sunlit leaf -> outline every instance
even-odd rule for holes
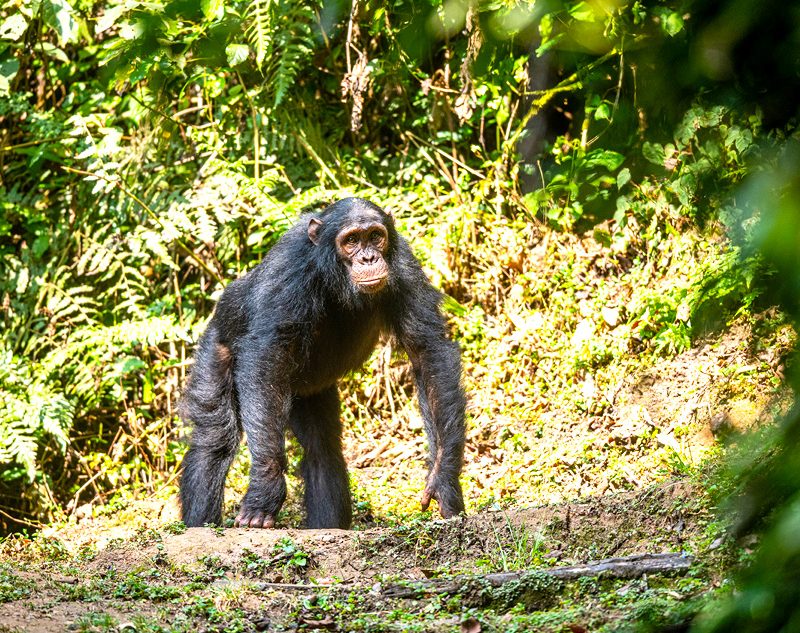
[[[664,147],[656,143],[649,142],[645,142],[642,147],[642,153],[646,160],[656,165],[663,166],[665,156]]]
[[[42,41],[37,44],[37,47],[45,54],[50,57],[62,62],[67,63],[70,61],[64,51],[49,42]]]
[[[214,20],[221,19],[224,15],[225,5],[224,0],[201,0],[201,7],[204,15],[207,19]]]
[[[123,4],[107,8],[105,10],[95,23],[95,33],[101,33],[107,30],[114,25],[120,17],[126,13],[127,9],[126,5]]]
[[[684,29],[684,21],[681,15],[677,12],[673,12],[666,16],[662,23],[664,31],[671,36],[675,36]]]
[[[79,27],[73,7],[65,0],[44,0],[43,5],[43,13],[45,21],[58,34],[59,40],[62,44],[67,43],[73,43],[77,40]]]
[[[609,104],[604,102],[605,103],[600,104],[595,111],[594,116],[596,120],[611,120],[611,108]]]
[[[231,44],[226,47],[226,53],[228,64],[231,66],[235,66],[243,62],[248,58],[250,51],[249,47],[244,44]]]
[[[4,19],[0,25],[0,39],[18,41],[26,31],[28,26],[28,20],[21,14],[16,14]]]

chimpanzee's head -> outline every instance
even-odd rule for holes
[[[371,202],[357,198],[349,198],[337,202],[329,207],[318,217],[311,217],[308,226],[308,237],[316,245],[332,240],[338,259],[344,263],[353,286],[361,293],[374,294],[385,288],[389,279],[389,267],[387,256],[389,252],[392,228],[392,217]]]

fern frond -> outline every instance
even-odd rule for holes
[[[37,440],[36,429],[30,428],[24,420],[11,420],[0,425],[1,430],[0,435],[0,463],[16,463],[23,467],[29,481],[34,480],[36,469]]]
[[[6,350],[0,349],[0,358],[5,368],[0,374],[0,464],[15,464],[20,467],[29,481],[33,481],[37,471],[37,458],[40,446],[53,438],[61,452],[65,452],[68,442],[68,435],[74,420],[74,406],[61,391],[42,379],[44,373],[39,365],[13,356]]]
[[[251,4],[247,14],[248,27],[244,30],[250,44],[256,52],[256,63],[265,75],[265,85],[271,88],[275,108],[283,103],[302,69],[308,64],[317,43],[313,28],[315,20],[315,10],[319,8],[319,2],[298,3],[291,0],[255,0]]]
[[[270,7],[273,4],[271,0],[253,0],[250,5],[248,12],[248,19],[251,21],[245,31],[251,45],[255,51],[256,55],[256,63],[260,69],[271,45],[271,33],[272,29]]]
[[[275,46],[276,52],[276,63],[274,75],[274,104],[277,108],[284,100],[290,88],[296,81],[297,77],[305,62],[310,59],[316,43],[312,29],[314,15],[311,7],[302,3],[288,3],[289,11],[285,19],[285,26],[277,34]]]

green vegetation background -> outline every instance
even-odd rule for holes
[[[437,286],[444,290],[455,337],[463,344],[469,388],[479,394],[472,422],[505,417],[521,421],[502,441],[525,442],[538,431],[524,426],[541,400],[568,402],[578,412],[609,405],[586,389],[587,367],[602,388],[633,342],[642,354],[669,356],[686,349],[697,335],[759,305],[780,304],[791,318],[798,317],[798,153],[795,130],[798,87],[798,11],[792,4],[735,0],[724,2],[409,2],[173,1],[7,0],[0,9],[0,521],[6,531],[39,524],[95,500],[112,507],[134,491],[154,491],[173,481],[183,448],[174,406],[197,337],[224,283],[253,266],[298,214],[346,195],[363,195],[393,210]],[[759,469],[745,467],[742,529],[772,525],[738,600],[702,625],[737,630],[799,630],[796,596],[800,561],[800,424],[793,413],[769,443]],[[532,278],[520,264],[534,234],[548,228],[563,236],[591,231],[622,278],[645,287],[650,268],[690,244],[705,244],[669,286],[638,295],[619,313],[603,317],[624,322],[623,334],[566,346],[565,333],[575,329],[580,299],[599,311],[603,298],[580,294],[578,265],[566,256],[548,279]],[[412,400],[407,388],[381,390],[392,360],[367,386],[347,385],[356,428],[378,410],[395,416]],[[509,346],[507,333],[489,326],[500,312],[519,316],[521,335]],[[564,322],[535,324],[537,309],[563,306]]]

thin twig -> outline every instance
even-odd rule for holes
[[[41,529],[45,527],[45,524],[30,521],[21,517],[16,517],[0,509],[0,514],[13,521],[36,529]]]
[[[422,138],[411,132],[406,131],[406,135],[413,141],[419,145],[424,145],[431,148],[439,154],[448,159],[466,171],[479,178],[484,179],[486,176],[481,172],[472,168],[460,160],[448,153],[442,150],[432,143]]]

